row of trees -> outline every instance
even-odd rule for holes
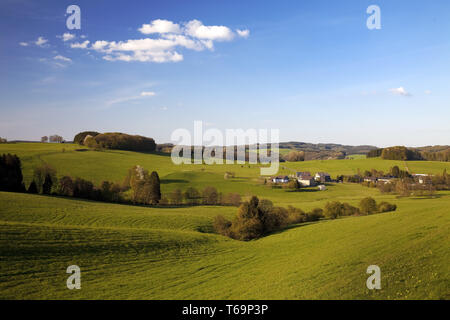
[[[398,146],[394,147],[376,149],[372,150],[367,153],[367,158],[381,157],[382,159],[395,160],[417,160],[440,161],[450,161],[450,147],[446,146],[423,147],[416,149],[410,149],[403,146]]]
[[[285,227],[290,224],[318,220],[321,216],[321,212],[314,212],[307,214],[301,210],[293,207],[285,208],[273,206],[273,203],[269,200],[260,200],[254,195],[250,200],[243,203],[239,206],[237,214],[234,219],[230,221],[220,215],[215,218],[213,225],[216,232],[234,239],[247,241],[258,238],[277,230]]]
[[[130,135],[122,133],[100,133],[93,131],[87,131],[77,134],[74,138],[74,142],[83,145],[96,149],[112,149],[133,151],[142,152],[152,152],[156,150],[156,144],[154,139],[142,136],[136,135]]]
[[[348,216],[366,215],[391,211],[395,211],[397,207],[395,204],[391,204],[387,202],[380,202],[378,205],[375,200],[370,197],[366,197],[361,200],[358,207],[351,206],[350,204],[337,201],[328,202],[325,206],[323,213],[325,217],[331,219],[335,219],[339,217]]]
[[[123,203],[130,202],[135,204],[188,205],[221,205],[240,206],[242,197],[237,193],[221,194],[215,187],[207,186],[201,192],[193,187],[189,187],[183,192],[178,188],[164,197],[161,194],[159,174],[155,171],[150,173],[139,165],[130,168],[122,184],[106,181],[96,185],[91,181],[77,177],[64,176],[58,180],[56,169],[46,163],[42,163],[34,168],[32,181],[26,190],[24,185],[20,159],[15,155],[5,154],[0,157],[0,191],[24,192],[73,197],[102,201]],[[129,191],[129,197],[125,194]]]
[[[46,136],[41,137],[41,142],[45,143],[49,142],[54,143],[60,143],[64,142],[64,141],[63,137],[55,134],[56,135],[51,135],[50,137]]]
[[[215,218],[213,225],[216,232],[225,236],[238,240],[246,241],[262,237],[263,236],[292,224],[316,221],[322,218],[333,219],[345,216],[367,215],[377,213],[392,211],[396,210],[396,205],[385,202],[378,203],[372,198],[368,197],[361,200],[358,208],[346,203],[341,203],[337,201],[330,202],[326,204],[324,209],[316,208],[306,214],[303,210],[290,206],[287,208],[277,207],[269,200],[264,199],[260,201],[255,195],[250,200],[243,203],[239,206],[237,214],[233,220],[231,221],[220,215]]]

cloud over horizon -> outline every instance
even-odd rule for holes
[[[112,41],[98,40],[91,43],[87,40],[81,43],[72,43],[70,48],[75,48],[93,50],[102,54],[104,59],[108,61],[124,61],[128,62],[132,61],[161,63],[168,62],[178,62],[184,59],[183,55],[176,50],[182,48],[195,51],[214,50],[214,41],[220,42],[231,41],[237,36],[243,38],[248,38],[249,34],[249,30],[241,30],[237,29],[234,33],[229,27],[223,26],[206,26],[200,21],[195,19],[183,24],[178,24],[168,20],[156,19],[147,24],[144,24],[137,30],[145,35],[154,35],[151,37],[136,39],[131,39],[120,41]]]

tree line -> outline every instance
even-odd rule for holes
[[[154,152],[156,149],[156,144],[154,139],[138,135],[130,135],[128,134],[115,132],[111,133],[100,133],[93,131],[85,131],[77,134],[74,138],[74,143],[96,149],[111,149],[144,152]]]
[[[450,147],[446,146],[440,147],[425,147],[414,149],[407,148],[403,146],[394,146],[396,147],[381,148],[372,150],[367,153],[368,158],[380,157],[387,160],[400,160],[404,161],[415,160],[442,161],[450,161]]]
[[[246,241],[259,238],[286,227],[293,224],[315,221],[322,219],[335,219],[340,217],[349,216],[367,215],[384,212],[393,211],[397,209],[396,205],[385,202],[377,203],[373,198],[369,197],[365,198],[360,201],[359,207],[354,207],[347,203],[342,203],[337,201],[329,202],[325,205],[324,209],[316,208],[307,213],[300,209],[290,206],[286,208],[274,206],[270,200],[264,199],[260,200],[254,195],[250,200],[243,203],[239,206],[237,213],[232,222],[221,215],[216,216],[213,223],[213,226],[216,232],[225,236],[238,240]]]
[[[164,195],[161,192],[161,183],[158,173],[154,171],[150,173],[140,166],[136,165],[129,169],[122,183],[103,181],[97,185],[91,181],[78,177],[74,178],[66,175],[58,179],[56,169],[46,163],[35,166],[33,170],[33,178],[27,189],[24,185],[20,159],[17,155],[3,154],[0,158],[0,191],[25,192],[34,194],[55,195],[109,202],[156,205],[172,205],[176,206],[183,205],[216,205],[237,206],[241,205],[241,196],[237,193],[222,194],[215,187],[209,186],[199,190],[191,186],[184,190],[176,189]]]

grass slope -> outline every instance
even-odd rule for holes
[[[448,193],[440,193],[436,199],[402,199],[396,212],[369,216],[348,218],[297,226],[259,240],[248,242],[235,241],[213,234],[196,232],[218,212],[229,208],[191,207],[189,215],[182,209],[164,209],[93,203],[85,201],[23,194],[0,193],[0,276],[0,298],[37,298],[174,299],[301,299],[324,298],[339,299],[390,298],[449,299],[449,236]],[[371,264],[379,265],[382,272],[382,291],[368,291],[365,286],[366,276],[365,269]],[[82,290],[68,290],[65,286],[67,275],[64,270],[71,264],[78,264],[82,271]]]

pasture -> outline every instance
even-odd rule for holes
[[[0,153],[15,153],[21,158],[26,183],[31,182],[33,166],[43,160],[56,168],[59,176],[67,175],[83,177],[98,183],[103,180],[122,181],[128,169],[137,163],[150,171],[157,170],[161,178],[163,194],[177,188],[214,186],[221,192],[237,192],[245,196],[255,195],[268,199],[281,206],[293,205],[305,210],[323,206],[330,200],[346,201],[355,206],[363,197],[372,196],[378,201],[386,200],[399,206],[395,212],[295,225],[263,238],[247,242],[236,241],[213,233],[212,222],[216,215],[221,214],[231,219],[237,212],[236,207],[202,206],[172,208],[122,205],[59,197],[0,192],[0,298],[5,299],[319,299],[449,299],[450,285],[449,214],[450,192],[439,192],[433,197],[400,198],[354,184],[329,184],[327,191],[319,192],[312,188],[297,192],[281,189],[271,189],[261,183],[258,165],[174,165],[168,155],[119,151],[81,151],[79,146],[68,144],[17,143],[0,145]],[[345,160],[332,160],[283,163],[280,173],[288,174],[294,171],[327,171],[333,176],[373,169],[388,171],[394,164],[405,169],[405,162],[356,158]],[[440,173],[446,168],[450,170],[448,162],[406,162],[410,171],[416,173]],[[366,289],[366,267],[373,264],[380,266],[382,275],[382,289],[373,291]],[[67,290],[66,285],[66,267],[73,264],[81,267],[81,290]],[[223,179],[226,171],[235,172],[235,179]]]

